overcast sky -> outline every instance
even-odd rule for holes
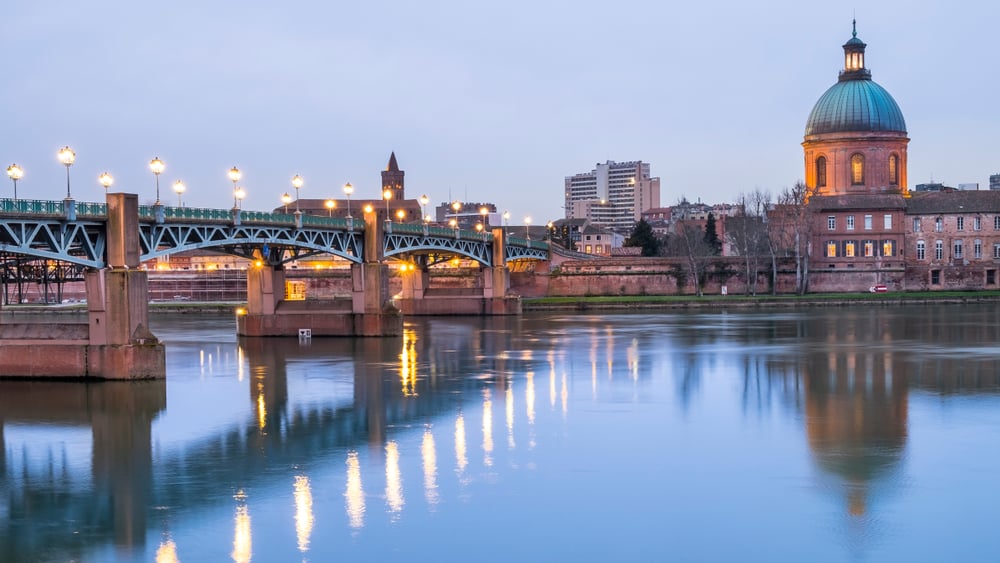
[[[909,182],[978,183],[985,190],[990,173],[1000,172],[998,2],[883,1],[831,11],[829,3],[800,2],[521,1],[483,3],[442,0],[345,2],[290,0],[280,2],[185,0],[155,3],[131,0],[83,2],[11,0],[4,5],[0,36],[0,164],[20,163],[27,171],[17,190],[21,198],[58,199],[65,195],[65,170],[54,155],[65,144],[78,152],[71,174],[74,197],[87,202],[104,199],[96,177],[106,169],[116,177],[115,190],[138,193],[142,202],[152,202],[156,185],[147,163],[157,155],[167,164],[160,183],[161,200],[176,202],[170,186],[178,178],[188,183],[187,206],[231,207],[233,189],[225,174],[234,164],[243,170],[247,209],[276,208],[294,173],[304,176],[303,198],[343,197],[340,187],[350,180],[357,198],[378,198],[380,174],[393,150],[406,174],[406,196],[494,202],[517,223],[528,214],[536,224],[563,216],[563,177],[591,170],[598,161],[646,160],[661,181],[664,206],[683,196],[714,203],[758,187],[775,192],[803,177],[801,144],[805,122],[815,101],[836,80],[855,13],[874,79],[891,92],[903,111],[909,131]],[[9,181],[0,196],[12,195]]]

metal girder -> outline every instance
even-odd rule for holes
[[[405,254],[430,254],[447,253],[467,257],[486,266],[492,266],[492,243],[484,240],[472,240],[451,236],[428,234],[394,233],[385,233],[383,241],[383,256],[388,257]]]
[[[152,223],[142,222],[140,226],[140,249],[142,261],[186,250],[216,248],[241,256],[253,257],[253,250],[262,250],[262,254],[273,256],[272,249],[290,250],[288,259],[278,258],[277,264],[319,253],[329,253],[359,264],[363,259],[362,231],[297,228],[291,226],[170,223]]]
[[[72,263],[95,268],[103,268],[105,263],[106,235],[104,221],[79,220],[71,222],[55,218],[11,218],[0,222],[0,251]]]
[[[522,260],[528,259],[531,260],[549,260],[548,249],[539,248],[530,246],[524,246],[509,244],[504,247],[505,261]]]

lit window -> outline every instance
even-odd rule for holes
[[[895,154],[891,154],[889,158],[889,184],[895,186],[899,184],[898,165],[898,156]]]
[[[917,259],[920,260],[925,260],[925,243],[923,240],[919,240],[916,247]],[[997,249],[995,247],[995,252]]]
[[[836,217],[834,216],[828,216],[828,230],[835,230],[836,228]]]
[[[855,242],[851,241],[846,242],[844,247],[845,251],[845,257],[855,257]]]
[[[864,185],[864,156],[858,153],[852,155],[850,161],[852,185]]]
[[[849,215],[846,219],[846,226],[847,230],[854,230],[855,228],[855,218],[853,215]]]
[[[864,241],[864,257],[874,257],[874,241]]]
[[[894,241],[890,240],[884,240],[882,243],[882,255],[885,256],[890,257],[894,255]]]
[[[836,242],[831,241],[827,243],[827,252],[826,257],[837,257],[837,246]]]
[[[864,218],[864,229],[867,230],[872,230],[873,219],[873,215],[865,215]]]

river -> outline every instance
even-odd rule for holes
[[[401,339],[241,339],[230,315],[153,315],[151,328],[167,346],[166,381],[97,383],[1,381],[0,561],[389,561],[996,561],[1000,538],[995,532],[1000,491],[1000,306],[980,304],[804,308],[772,311],[691,311],[621,314],[536,313],[502,318],[421,318],[407,322]]]

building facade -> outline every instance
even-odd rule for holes
[[[604,163],[598,163],[592,171],[565,177],[565,211],[567,219],[585,218],[596,226],[607,228],[620,234],[629,234],[644,210],[660,206],[660,178],[650,176],[650,165],[641,161],[617,162],[608,160]]]

